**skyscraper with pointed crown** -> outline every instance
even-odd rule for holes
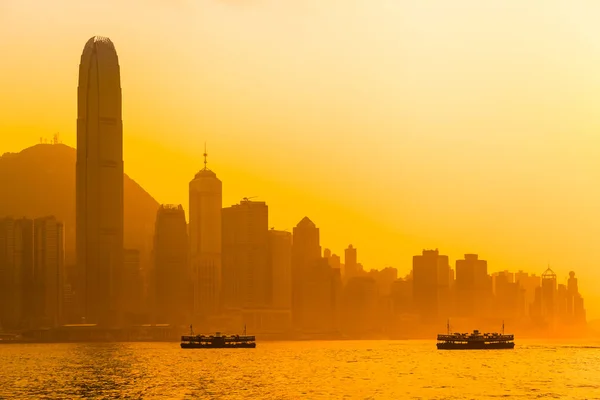
[[[213,171],[208,168],[206,147],[204,157],[204,168],[198,172],[189,184],[189,233],[190,255],[194,289],[194,315],[202,319],[218,314],[220,305],[221,287],[221,261],[222,235],[221,231],[222,183]]]

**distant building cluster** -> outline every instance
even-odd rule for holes
[[[447,319],[482,322],[502,319],[521,325],[551,328],[560,325],[585,325],[585,310],[573,271],[564,285],[549,268],[541,277],[521,272],[488,274],[487,262],[469,253],[452,268],[447,257],[432,249],[413,257],[412,272],[400,280],[396,268],[367,271],[358,261],[357,249],[350,244],[342,258],[321,246],[319,227],[306,216],[290,232],[269,228],[269,209],[267,203],[244,198],[237,204],[222,208],[222,183],[208,165],[205,151],[204,166],[189,183],[189,225],[182,205],[161,205],[157,211],[150,266],[141,265],[143,249],[125,249],[123,243],[123,164],[120,71],[115,47],[109,39],[95,36],[86,43],[79,68],[76,185],[76,265],[65,267],[64,226],[53,217],[33,219],[0,218],[0,323],[4,330],[92,326],[111,328],[151,326],[172,327],[180,331],[192,324],[199,331],[239,332],[245,327],[254,333],[297,336],[342,335],[360,337],[379,335],[398,336],[415,327],[437,326]]]
[[[410,275],[393,283],[392,292],[392,301],[394,305],[394,313],[409,318],[422,325],[434,324],[450,317],[458,325],[497,323],[499,318],[521,329],[553,331],[564,328],[577,330],[586,324],[586,317],[583,298],[579,292],[575,273],[571,271],[565,285],[558,282],[556,274],[549,268],[540,276],[532,275],[522,271],[514,272],[505,271],[489,274],[487,261],[479,259],[478,254],[466,254],[462,260],[457,260],[454,269],[450,266],[448,256],[442,255],[437,250],[423,250],[422,254],[413,257],[413,268]]]

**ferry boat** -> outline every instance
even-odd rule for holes
[[[246,335],[246,328],[243,335],[222,335],[219,331],[214,335],[207,336],[203,335],[195,335],[191,326],[190,327],[190,335],[183,335],[181,338],[181,348],[184,349],[211,348],[256,348],[255,336]]]
[[[438,334],[437,341],[438,339],[437,349],[442,350],[474,350],[497,349],[513,349],[515,345],[513,334],[504,334],[504,323],[502,327],[502,333],[481,333],[477,330],[474,330],[471,334],[465,333],[450,333],[450,327],[448,322],[448,334]]]

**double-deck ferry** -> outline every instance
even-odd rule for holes
[[[191,326],[190,327],[190,335],[185,335],[181,337],[181,348],[184,349],[211,348],[256,348],[255,336],[247,335],[244,328],[244,335],[222,335],[219,331],[214,335],[207,336],[205,335],[195,335]]]
[[[448,334],[438,334],[437,339],[438,340],[437,349],[444,350],[473,350],[496,349],[513,349],[515,345],[513,334],[504,334],[504,325],[503,323],[502,333],[481,333],[477,330],[474,330],[471,334],[465,333],[450,333],[450,328],[448,323]]]

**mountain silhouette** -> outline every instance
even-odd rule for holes
[[[12,216],[16,218],[25,217],[32,218],[53,215],[65,223],[65,242],[66,264],[75,263],[75,198],[76,200],[75,183],[76,149],[62,144],[39,144],[25,149],[18,153],[6,153],[0,157],[0,187],[2,191],[0,198],[0,217]],[[156,213],[160,204],[139,185],[125,174],[124,179],[124,247],[141,250],[142,262],[150,256]]]

